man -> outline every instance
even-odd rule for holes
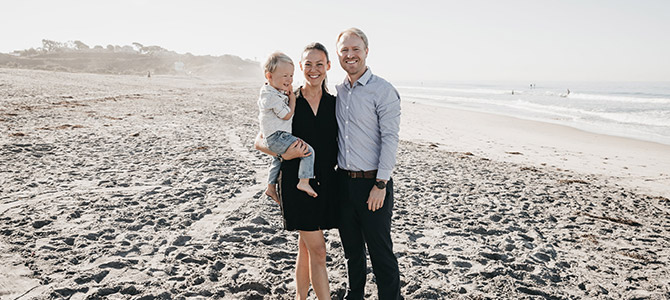
[[[339,129],[338,138],[338,172],[340,177],[342,198],[341,209],[341,218],[339,230],[347,262],[349,282],[346,299],[363,299],[366,276],[366,258],[365,249],[366,243],[377,284],[379,299],[401,299],[398,262],[393,252],[393,246],[390,234],[393,202],[393,185],[391,174],[396,161],[400,116],[400,98],[395,88],[385,80],[373,74],[366,64],[368,52],[368,39],[360,29],[352,28],[342,32],[337,38],[337,51],[340,64],[347,74],[343,83],[336,86],[337,90],[336,115]]]

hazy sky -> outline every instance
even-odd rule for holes
[[[370,42],[368,64],[375,73],[390,80],[511,80],[532,81],[555,80],[578,81],[582,80],[629,81],[670,81],[670,0],[609,0],[447,1],[402,1],[398,4],[388,4],[392,1],[335,1],[326,3],[319,1],[206,1],[200,0],[178,1],[123,0],[111,1],[80,0],[42,1],[20,0],[3,4],[0,22],[0,52],[6,53],[14,50],[40,46],[43,38],[62,42],[80,40],[89,45],[129,45],[133,42],[160,46],[181,53],[221,55],[230,54],[261,61],[274,50],[284,51],[297,61],[304,46],[313,41],[320,41],[330,50],[333,63],[329,76],[332,83],[344,78],[335,51],[335,39],[339,32],[350,27],[359,27],[368,35]]]

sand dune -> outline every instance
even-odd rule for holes
[[[294,292],[293,274],[298,234],[282,230],[279,208],[262,194],[268,158],[253,150],[252,143],[257,131],[255,102],[259,83],[209,81],[195,78],[114,76],[0,69],[0,280],[0,299],[98,299],[177,299],[189,297],[236,299],[289,299]],[[454,139],[451,144],[410,133],[421,125],[414,121],[404,129],[394,178],[397,190],[392,233],[401,270],[402,292],[407,299],[515,299],[522,298],[555,299],[610,298],[664,299],[670,297],[670,200],[652,186],[638,189],[628,181],[599,172],[585,173],[552,163],[543,165],[530,158],[523,148],[500,148],[504,153],[495,155]],[[337,231],[327,231],[328,265],[333,298],[342,297],[346,283],[344,259]],[[377,299],[371,272],[367,288],[368,299]],[[404,121],[418,116],[404,106]],[[522,156],[528,161],[501,159]]]

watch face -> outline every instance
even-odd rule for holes
[[[376,187],[378,187],[379,189],[383,189],[387,186],[386,185],[383,181],[376,181],[376,185],[375,183]]]

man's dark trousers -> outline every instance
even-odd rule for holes
[[[345,299],[363,299],[366,280],[366,254],[365,249],[366,243],[369,252],[378,289],[378,296],[380,300],[394,299],[402,299],[400,293],[399,270],[397,260],[392,249],[393,245],[390,234],[393,203],[393,181],[389,180],[386,187],[386,194],[383,206],[378,210],[373,212],[368,209],[367,201],[371,190],[377,179],[352,178],[340,173],[339,182],[342,199],[339,231],[347,262],[349,285]]]

